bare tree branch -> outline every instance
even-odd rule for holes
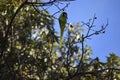
[[[80,72],[73,75],[67,77],[66,80],[72,79],[73,78],[77,76],[84,76],[90,74],[96,76],[96,74],[109,70],[112,70],[119,71],[120,73],[120,69],[116,68],[104,68],[106,69],[96,70],[98,71],[85,72]]]
[[[90,19],[88,23],[86,23],[82,22],[84,26],[85,24],[88,28],[87,33],[84,37],[84,39],[87,38],[87,39],[94,35],[96,35],[100,34],[105,33],[105,30],[108,25],[108,19],[106,25],[102,25],[100,29],[99,30],[95,30],[93,29],[94,27],[94,23],[97,18],[94,14],[94,16],[93,19]],[[93,33],[90,32],[91,30],[92,32]],[[90,21],[92,20],[92,22]]]
[[[27,0],[27,4],[38,4],[40,6],[47,6],[51,5],[58,0],[51,0],[48,2],[30,2]]]
[[[65,8],[67,8],[69,4],[70,3],[66,4],[67,5],[62,8],[59,8],[59,6],[54,4],[58,9],[59,10],[52,15],[53,16],[58,13],[65,10]]]
[[[85,51],[84,48],[84,35],[82,35],[82,39],[81,43],[82,47],[82,52],[80,62],[78,63],[78,67],[76,73],[75,74],[79,72],[82,65],[85,52],[83,51]]]

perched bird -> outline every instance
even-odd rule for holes
[[[67,22],[67,13],[66,12],[62,12],[59,17],[59,21],[60,29],[60,49],[62,46],[62,41],[64,30],[65,27]]]

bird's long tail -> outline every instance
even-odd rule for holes
[[[60,39],[60,47],[61,49],[62,45],[63,39],[62,41],[63,37],[63,30],[61,30]]]

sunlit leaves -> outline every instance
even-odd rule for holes
[[[111,53],[109,57],[107,57],[108,64],[106,64],[110,67],[115,67],[120,66],[119,62],[120,58],[113,53]]]
[[[50,80],[48,79],[57,80],[63,80],[69,78],[67,79],[75,80],[79,79],[84,80],[104,80],[113,80],[113,78],[117,80],[120,79],[119,72],[119,70],[115,69],[120,67],[120,58],[116,55],[114,53],[110,54],[111,55],[107,57],[107,62],[101,62],[98,57],[92,59],[90,55],[92,54],[92,48],[86,44],[86,41],[90,36],[98,34],[97,35],[104,31],[104,27],[102,27],[102,30],[98,30],[98,32],[93,33],[94,34],[89,33],[89,30],[93,30],[91,31],[94,32],[95,31],[90,28],[94,26],[94,24],[93,23],[90,27],[91,23],[86,23],[88,24],[81,25],[81,23],[75,23],[71,24],[67,27],[65,31],[66,35],[64,36],[63,47],[59,49],[59,37],[55,29],[54,28],[54,18],[52,14],[51,16],[47,10],[47,9],[37,7],[39,6],[37,5],[24,5],[21,9],[16,15],[12,23],[12,26],[8,29],[10,22],[12,17],[19,7],[23,2],[23,0],[1,0],[0,3],[0,53],[3,52],[4,54],[0,60],[1,60],[0,67],[0,76],[2,80],[10,79],[13,80],[19,80],[17,79],[26,80],[32,79],[39,80]],[[85,37],[84,32],[86,31],[83,26],[88,25],[88,29],[88,33]],[[8,38],[4,39],[6,34],[7,33],[8,33],[7,37]],[[96,20],[96,16],[92,19]],[[34,2],[38,0],[32,0]],[[9,31],[10,32],[7,32],[7,28]],[[5,42],[3,41],[8,40]],[[41,0],[39,0],[40,3]],[[5,45],[5,47],[2,46]],[[93,53],[96,54],[98,53]]]

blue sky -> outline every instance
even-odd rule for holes
[[[103,34],[97,36],[93,36],[91,40],[86,41],[87,44],[92,47],[93,52],[92,57],[97,57],[97,56],[99,57],[101,61],[105,61],[106,60],[106,56],[110,55],[108,54],[113,52],[117,55],[120,56],[120,36],[119,32],[120,28],[120,0],[77,0],[73,2],[71,2],[71,3],[65,10],[68,14],[68,22],[75,23],[75,22],[79,22],[83,21],[86,22],[96,14],[97,18],[96,23],[96,25],[99,29],[100,25],[101,25],[106,23],[107,19],[109,20],[109,24],[106,30],[106,32],[107,33]],[[59,22],[56,22],[56,25],[58,25],[57,23]],[[55,10],[54,8],[53,11]]]
[[[120,36],[119,32],[120,28],[120,0],[77,0],[71,3],[71,4],[66,11],[68,12],[69,16],[69,22],[80,22],[82,21],[87,22],[89,18],[92,18],[94,14],[95,13],[97,17],[96,24],[97,22],[96,26],[99,27],[103,24],[106,23],[107,18],[109,21],[109,25],[106,30],[106,32],[107,33],[103,34],[97,36],[93,36],[92,39],[87,41],[88,45],[92,46],[93,52],[92,56],[94,57],[98,56],[100,59],[100,60],[104,61],[106,60],[106,56],[110,55],[108,54],[112,52],[113,52],[117,54],[119,57],[120,55]]]

